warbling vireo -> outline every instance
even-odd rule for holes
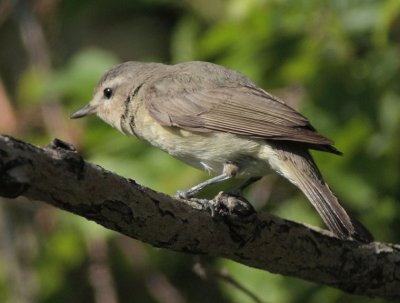
[[[215,64],[204,62],[190,62],[173,65],[155,63],[125,62],[110,69],[99,82],[90,103],[72,114],[70,118],[78,118],[91,114],[96,114],[102,119],[125,134],[133,135],[145,141],[194,167],[208,171],[216,176],[187,190],[177,192],[181,198],[190,198],[206,186],[235,177],[248,178],[244,187],[270,172],[271,168],[286,178],[300,189],[313,205],[329,228],[339,237],[343,239],[351,237],[362,242],[368,242],[372,240],[370,233],[357,221],[348,215],[323,179],[309,152],[309,148],[336,154],[341,153],[332,146],[333,142],[318,133],[306,118],[280,100],[258,87],[248,78],[237,72]]]

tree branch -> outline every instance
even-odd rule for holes
[[[211,217],[209,213],[193,201],[176,199],[144,187],[129,179],[123,178],[86,161],[69,145],[57,139],[47,148],[39,148],[6,136],[0,136],[0,196],[11,198],[24,196],[30,199],[42,201],[94,221],[108,228],[157,247],[166,248],[185,253],[200,254],[227,258],[249,266],[338,288],[349,293],[393,299],[400,299],[400,246],[375,242],[367,245],[351,241],[343,241],[336,238],[329,232],[315,229],[267,214],[257,214],[242,201],[235,198],[222,195],[219,200],[225,202],[215,217]]]

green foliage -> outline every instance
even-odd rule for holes
[[[122,60],[165,61],[173,63],[191,60],[205,60],[229,66],[249,76],[265,89],[281,96],[308,117],[320,132],[335,140],[337,148],[345,153],[342,158],[323,153],[313,153],[327,181],[347,207],[369,227],[378,240],[400,242],[400,154],[399,149],[400,127],[400,4],[399,0],[337,1],[274,0],[188,1],[60,1],[46,10],[37,3],[30,7],[28,15],[19,14],[22,7],[16,6],[8,18],[0,16],[1,65],[0,71],[19,125],[13,134],[36,143],[47,143],[50,137],[56,136],[74,143],[91,161],[152,188],[171,194],[207,178],[206,174],[193,169],[133,138],[127,137],[94,118],[81,121],[68,121],[69,114],[89,101],[94,86],[105,70]],[[155,249],[106,231],[98,226],[63,212],[54,211],[48,214],[44,205],[15,210],[4,203],[7,216],[14,218],[0,228],[0,234],[13,235],[12,239],[31,239],[23,250],[16,240],[11,240],[0,252],[7,262],[0,258],[0,302],[34,301],[41,302],[97,302],[99,291],[90,276],[90,268],[96,266],[110,275],[108,285],[118,302],[159,302],[158,286],[175,291],[188,302],[252,302],[242,292],[223,282],[213,283],[201,280],[191,272],[192,260],[187,256]],[[230,261],[216,260],[214,266],[227,269],[232,276],[266,302],[384,302],[380,300],[348,296],[337,290],[248,268]],[[320,220],[305,198],[286,182],[279,180],[268,202],[268,211],[301,222],[321,224]],[[38,21],[45,41],[30,42],[23,30],[18,31],[27,15]],[[26,290],[17,291],[18,272],[29,272]],[[56,65],[52,68],[42,66],[36,52],[41,50]],[[95,243],[102,243],[97,255],[90,247]],[[251,190],[250,197],[265,201]],[[23,235],[19,226],[31,226]],[[8,45],[22,49],[7,50]],[[54,115],[56,123],[48,123]],[[18,217],[15,213],[31,214]],[[20,60],[21,52],[27,57]]]
[[[99,79],[109,67],[118,63],[117,56],[102,50],[94,48],[88,48],[79,52],[68,61],[66,66],[57,70],[53,75],[51,80],[46,83],[46,95],[61,97],[70,100],[74,100],[73,105],[78,107],[82,102],[84,100],[90,100],[92,91],[87,87],[94,87],[97,83]]]

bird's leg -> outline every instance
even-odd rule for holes
[[[180,198],[187,199],[192,197],[207,186],[227,180],[232,178],[236,176],[239,170],[239,169],[238,165],[234,162],[230,161],[224,162],[222,174],[207,180],[187,190],[179,190],[176,195],[176,196]]]
[[[188,199],[192,197],[200,191],[206,187],[213,184],[223,181],[227,180],[233,177],[224,173],[221,174],[196,185],[189,189],[185,190],[181,190],[177,191],[177,197],[185,199]]]
[[[187,190],[179,190],[176,195],[178,198],[187,199],[191,198],[200,191],[206,187],[213,184],[228,180],[236,176],[239,169],[236,163],[231,162],[224,163],[223,170],[222,174],[207,180]],[[196,203],[197,202],[202,205],[206,208],[210,209],[212,217],[214,215],[215,211],[214,207],[209,200],[205,199],[196,199]]]
[[[224,173],[222,173],[222,174],[207,180],[187,190],[178,190],[176,196],[179,198],[187,199],[191,198],[197,193],[206,187],[213,184],[232,178],[232,176],[230,176]],[[205,199],[199,199],[195,198],[197,199],[191,199],[193,200],[204,207],[205,209],[209,209],[212,217],[214,217],[215,213],[215,208],[214,206],[209,200]]]

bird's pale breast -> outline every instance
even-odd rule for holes
[[[223,164],[230,161],[237,163],[239,167],[239,176],[255,176],[264,175],[269,172],[270,168],[264,157],[268,148],[265,140],[242,137],[234,134],[219,132],[202,133],[185,130],[175,127],[163,127],[152,118],[148,113],[146,109],[141,107],[136,114],[135,125],[135,132],[138,137],[144,140],[166,152],[172,156],[194,167],[217,174],[222,174]]]

